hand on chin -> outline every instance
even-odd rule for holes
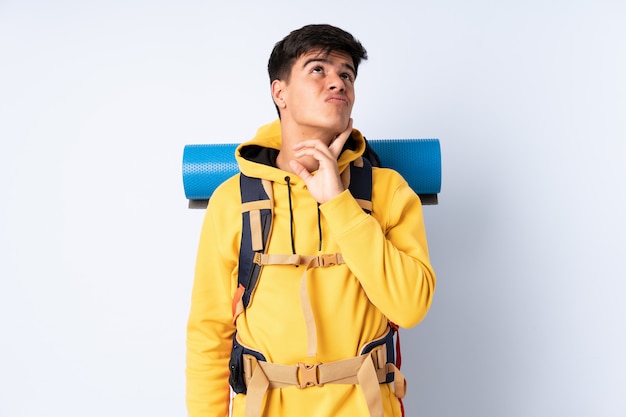
[[[294,159],[298,162],[304,166],[307,170],[308,171],[312,173],[318,170],[319,168],[319,161],[313,157],[311,156],[303,156],[299,158]]]

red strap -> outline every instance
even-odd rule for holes
[[[245,287],[241,284],[239,284],[239,286],[236,291],[233,298],[232,305],[232,313],[233,317],[235,316],[238,304],[241,300],[245,291]]]

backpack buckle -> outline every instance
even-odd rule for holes
[[[326,267],[329,266],[337,265],[338,263],[338,259],[337,254],[322,254],[324,255],[320,255],[320,266]]]
[[[298,382],[296,386],[301,389],[313,386],[320,386],[324,385],[319,382],[318,373],[318,367],[320,363],[315,364],[311,365],[312,364],[297,363],[297,380]]]

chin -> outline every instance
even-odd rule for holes
[[[343,117],[339,119],[337,119],[328,123],[327,128],[333,132],[337,134],[338,134],[344,131],[347,127],[349,123],[350,118],[348,115],[347,117]]]
[[[307,122],[306,125],[320,132],[326,132],[331,135],[336,135],[344,131],[347,127],[349,123],[350,117],[348,116],[335,116],[331,117],[328,117],[312,119]]]

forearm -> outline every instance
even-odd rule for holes
[[[230,397],[230,389],[228,383],[228,364],[229,356],[203,350],[196,341],[188,340],[186,378],[187,382],[186,399],[189,417],[227,417],[228,413]]]
[[[435,276],[429,260],[420,202],[417,196],[413,197],[403,189],[401,195],[390,198],[385,205],[377,204],[379,212],[386,206],[386,215],[378,218],[365,214],[348,191],[320,207],[338,245],[346,263],[361,284],[371,302],[389,319],[404,327],[410,327],[422,320],[430,307],[435,287]]]
[[[198,282],[201,278],[197,277],[192,299],[192,305],[187,328],[187,365],[186,369],[187,387],[187,405],[190,417],[228,416],[229,396],[230,392],[228,381],[229,372],[228,365],[234,328],[229,321],[231,317],[225,312],[231,309],[227,302],[217,300],[221,298],[213,291],[207,291],[206,286]]]

